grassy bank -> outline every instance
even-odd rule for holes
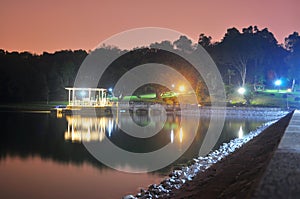
[[[0,104],[0,109],[3,110],[21,110],[42,111],[46,111],[50,110],[54,107],[58,105],[67,105],[68,102],[66,101],[53,101],[49,102],[37,102],[19,103],[12,103]]]
[[[299,108],[300,106],[300,93],[298,92],[288,92],[285,90],[264,90],[266,91],[262,91],[254,92],[251,101],[252,102],[246,106],[268,107],[289,108]],[[244,106],[246,105],[246,101],[243,96],[235,92],[228,96],[228,103],[229,105],[238,106]]]
[[[288,92],[285,90],[267,90],[263,91],[254,92],[251,100],[250,104],[246,104],[246,101],[243,96],[236,92],[234,92],[228,95],[226,100],[228,106],[234,106],[241,107],[245,106],[254,107],[274,107],[286,109],[289,108],[291,109],[300,108],[300,92]],[[17,103],[12,103],[0,104],[0,109],[3,110],[49,110],[54,107],[58,105],[67,105],[68,101],[53,101],[49,102],[39,102]],[[160,99],[156,99],[156,95],[154,93],[152,94],[143,95],[137,96],[124,96],[123,100],[127,101],[142,102],[163,103],[175,97],[184,98],[185,103],[189,103],[189,99],[192,99],[190,94],[182,94],[179,96],[164,96]],[[111,101],[118,101],[118,98],[114,97]],[[200,102],[201,105],[205,104]]]

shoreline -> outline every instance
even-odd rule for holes
[[[199,111],[195,111],[190,108],[187,110],[182,110],[181,114],[185,116],[198,116],[198,112],[200,117],[201,116],[215,116],[219,115],[227,117],[252,118],[250,117],[264,117],[273,118],[275,119],[280,118],[290,112],[289,110],[281,109],[283,108],[257,107],[207,107],[201,107],[200,106]]]
[[[259,183],[267,166],[271,159],[283,135],[285,130],[288,125],[292,115],[292,112],[291,112],[264,130],[256,137],[248,142],[228,156],[227,156],[219,162],[213,165],[204,172],[200,173],[191,180],[186,183],[179,189],[173,189],[169,195],[163,198],[201,198],[201,196],[205,196],[205,198],[250,198],[253,194]]]
[[[231,186],[226,179],[224,184],[222,178],[212,182],[209,182],[213,179],[217,179],[214,177],[218,172],[225,174],[227,179],[230,179],[234,182],[238,178],[244,175],[241,175],[250,171],[252,176],[254,171],[263,170],[262,165],[266,166],[281,138],[292,114],[292,112],[270,125],[266,126],[259,132],[253,132],[245,143],[241,143],[237,142],[236,150],[229,147],[229,154],[224,156],[217,156],[218,150],[207,156],[194,159],[194,163],[190,166],[184,167],[180,170],[174,170],[169,176],[171,177],[164,180],[158,185],[150,185],[147,190],[143,190],[135,196],[129,195],[122,198],[146,198],[149,196],[159,198],[199,198],[202,194],[206,198],[211,198],[224,197],[224,195],[215,195],[212,197],[208,197],[207,192],[214,192],[220,189],[225,189]],[[245,152],[251,155],[251,166],[254,166],[252,160],[256,160],[255,164],[259,165],[259,168],[246,168],[244,164],[248,160],[249,162],[249,156],[243,157]],[[244,189],[244,183],[252,184],[252,181],[247,178],[242,180],[241,188]],[[280,131],[274,136],[270,135],[271,130]],[[268,158],[261,158],[262,155],[260,151],[264,151]],[[205,188],[208,184],[212,187],[208,190]],[[235,141],[228,143],[224,145],[232,145]],[[267,141],[268,145],[264,145],[263,141]],[[231,163],[233,159],[238,163]],[[202,192],[198,193],[199,188],[201,188]],[[259,150],[254,150],[256,146]],[[233,164],[233,169],[229,166]],[[250,145],[256,145],[255,147],[254,148]],[[224,147],[220,150],[224,151]],[[205,160],[208,164],[204,164]],[[224,165],[228,170],[224,169]],[[259,146],[256,144],[260,142]],[[255,159],[256,155],[258,159]]]
[[[210,106],[205,107],[201,107],[200,106],[198,110],[194,110],[199,107],[197,106],[194,107],[190,105],[189,106],[183,107],[182,110],[168,113],[166,114],[173,114],[185,116],[215,116],[219,115],[227,117],[238,117],[242,118],[259,117],[265,117],[272,118],[276,119],[282,117],[292,110],[288,110],[276,107],[208,107]],[[14,112],[22,111],[20,112],[41,111],[53,111],[55,106],[50,104],[46,105],[47,104],[16,104],[6,105],[0,104],[0,112]]]

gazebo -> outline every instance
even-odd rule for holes
[[[107,98],[107,89],[101,88],[77,88],[73,87],[71,88],[64,88],[69,91],[68,92],[68,106],[73,107],[102,107],[107,106],[109,105],[109,101]]]

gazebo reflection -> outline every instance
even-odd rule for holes
[[[136,125],[140,126],[141,128],[148,127],[150,131],[156,131],[156,129],[170,140],[171,144],[177,142],[182,143],[184,135],[184,130],[180,124],[180,120],[179,117],[173,116],[168,116],[165,121],[159,116],[154,116],[150,118],[146,115],[126,114],[117,114],[116,117],[86,117],[79,115],[74,115],[66,116],[67,123],[67,127],[64,134],[64,139],[75,143],[88,142],[102,142],[106,138],[113,138],[112,136],[114,133],[114,139],[120,139],[123,135],[121,132],[125,129],[129,130],[135,128]]]
[[[66,116],[66,119],[68,123],[67,131],[66,129],[64,136],[65,140],[71,141],[74,142],[86,142],[97,141],[101,142],[105,137],[105,135],[106,131],[109,137],[116,126],[115,120],[113,118],[107,117],[82,117],[79,115],[74,115],[72,116]]]

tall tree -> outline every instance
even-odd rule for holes
[[[212,37],[210,36],[206,36],[205,34],[201,33],[199,37],[198,44],[199,44],[206,49],[212,46],[211,39],[212,41]]]
[[[278,44],[272,33],[269,32],[266,28],[260,31],[256,26],[250,26],[247,28],[242,29],[242,33],[235,28],[228,29],[223,39],[220,43],[216,45],[218,62],[230,68],[235,69],[240,78],[242,87],[247,82],[252,83],[256,83],[257,79],[263,79],[266,73],[267,68],[273,65],[277,65],[276,66],[279,71],[279,65],[282,65],[282,63],[276,63],[278,58],[274,57],[274,55],[279,56],[283,59],[284,53],[280,53],[284,49],[278,45]]]
[[[247,65],[250,58],[250,54],[247,52],[250,48],[247,48],[247,42],[248,41],[243,38],[241,33],[235,28],[230,28],[232,29],[228,29],[226,34],[221,43],[217,45],[219,52],[219,59],[218,61],[230,67],[233,67],[238,73],[242,82],[242,86],[246,85],[245,84],[247,71]]]
[[[231,85],[231,80],[232,76],[236,75],[235,74],[235,71],[231,69],[227,69],[227,73],[226,74],[228,77],[228,85]]]
[[[291,80],[292,78],[292,87],[294,87],[295,81],[298,85],[300,81],[300,75],[299,71],[300,63],[300,37],[298,33],[297,32],[293,32],[295,33],[291,34],[286,38],[285,39],[285,46],[288,51],[289,51],[289,55],[287,56],[286,61],[289,66],[289,69],[288,74],[290,78]]]
[[[293,32],[295,33],[291,34],[286,38],[285,39],[285,44],[284,42],[285,47],[288,51],[293,52],[295,49],[300,48],[299,44],[300,40],[299,37],[300,39],[299,33],[297,32]]]
[[[180,36],[180,38],[178,40],[174,41],[173,45],[179,50],[180,50],[186,53],[190,53],[194,51],[194,47],[191,40],[189,39],[185,36]]]

